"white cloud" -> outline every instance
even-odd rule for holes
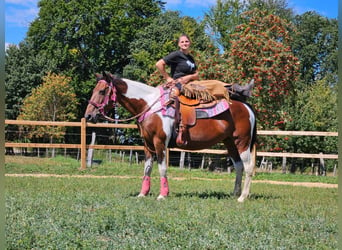
[[[17,46],[18,48],[18,45],[10,43],[5,43],[5,51],[11,46]]]
[[[39,11],[37,5],[38,0],[6,0],[5,11],[5,19],[6,23],[12,25],[10,26],[23,27],[28,27],[30,23],[31,22],[32,22],[37,15]]]
[[[182,0],[169,0],[165,1],[166,3],[166,5],[178,5],[182,3]]]
[[[207,7],[212,6],[216,4],[216,0],[200,0],[202,1],[196,0],[185,0],[185,6],[189,5],[190,6],[197,6],[195,5],[199,6],[204,7],[202,6]]]
[[[8,4],[14,4],[24,6],[33,6],[31,5],[37,6],[38,0],[5,0],[5,3]]]
[[[175,6],[179,7],[180,10],[183,5],[184,8],[195,7],[197,6],[202,7],[206,7],[214,5],[216,2],[216,0],[178,0],[166,0],[166,6],[169,7],[175,7]]]

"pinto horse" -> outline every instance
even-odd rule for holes
[[[141,190],[138,196],[143,197],[149,193],[150,189],[150,179],[153,163],[153,156],[156,155],[160,176],[160,193],[157,199],[160,200],[166,198],[169,193],[169,189],[167,177],[167,171],[166,150],[175,140],[175,127],[174,129],[175,118],[165,114],[165,106],[160,102],[164,95],[160,90],[161,87],[153,87],[143,83],[126,79],[121,79],[109,74],[103,73],[103,75],[97,75],[97,84],[93,92],[85,113],[86,120],[90,122],[97,122],[98,118],[105,117],[105,110],[109,108],[113,108],[116,102],[120,104],[132,114],[134,119],[137,118],[141,136],[144,141],[144,150],[145,154],[144,173]],[[235,100],[231,100],[229,104],[229,108],[214,117],[201,119],[197,119],[195,125],[189,128],[189,139],[187,144],[177,147],[186,150],[196,150],[205,149],[220,142],[223,142],[234,165],[236,172],[236,176],[234,190],[234,195],[239,196],[238,201],[242,202],[249,196],[252,175],[255,164],[255,160],[254,156],[255,150],[254,144],[256,136],[256,120],[255,115],[249,104]],[[243,190],[241,191],[243,169],[246,174]]]

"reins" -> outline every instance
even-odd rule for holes
[[[132,117],[125,119],[118,119],[112,118],[106,115],[105,116],[104,107],[108,104],[109,100],[109,95],[106,95],[106,97],[103,103],[101,104],[94,103],[93,101],[89,101],[89,103],[99,110],[102,115],[102,117],[106,120],[110,122],[124,122],[133,120],[140,117],[149,111],[160,99],[164,94],[163,92],[150,106],[145,105],[143,111]],[[111,84],[110,83],[109,88],[113,90],[112,92],[111,99],[114,103],[114,107],[112,108],[115,108],[116,98],[116,87]]]

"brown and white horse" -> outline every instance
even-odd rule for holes
[[[144,197],[149,193],[150,187],[150,179],[153,163],[153,156],[156,155],[160,176],[160,193],[157,200],[163,199],[168,196],[169,192],[167,173],[166,151],[168,146],[175,141],[174,134],[174,128],[175,118],[164,113],[165,109],[161,102],[163,95],[158,87],[153,87],[140,82],[124,79],[117,78],[109,74],[97,75],[97,84],[93,91],[93,93],[86,110],[85,115],[86,120],[90,122],[96,122],[100,116],[105,117],[105,109],[112,108],[114,103],[118,102],[136,118],[138,118],[138,125],[140,133],[144,140],[145,162],[142,186],[139,197]],[[189,128],[189,139],[187,144],[178,147],[187,150],[193,150],[206,149],[219,142],[223,142],[228,151],[228,156],[232,159],[236,172],[236,177],[234,191],[234,195],[239,196],[238,201],[242,202],[249,196],[251,180],[255,163],[254,155],[255,151],[253,146],[255,141],[256,133],[256,120],[254,112],[248,104],[232,99],[228,109],[211,118],[197,119],[196,124]],[[246,173],[244,185],[241,193],[242,176],[244,169]]]

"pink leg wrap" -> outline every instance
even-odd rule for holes
[[[143,178],[142,187],[140,193],[140,194],[147,195],[149,193],[150,189],[151,181],[150,182],[150,177],[148,176],[144,176]]]
[[[160,184],[161,184],[160,189],[160,195],[164,196],[168,196],[169,192],[168,181],[166,177],[161,177]]]

